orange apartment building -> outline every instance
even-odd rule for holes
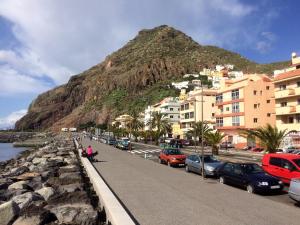
[[[216,119],[216,129],[226,135],[226,140],[232,142],[236,148],[242,148],[249,144],[250,141],[240,135],[239,128],[251,129],[268,124],[275,125],[276,120],[275,115],[274,86],[271,80],[268,76],[260,74],[249,74],[240,79],[228,80],[225,83],[224,87],[219,90],[216,99],[216,103],[217,109],[215,117]]]

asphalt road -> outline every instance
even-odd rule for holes
[[[199,225],[203,224],[207,225],[228,224],[232,225],[239,224],[249,224],[264,225],[268,224],[277,225],[281,225],[285,224],[294,225],[299,224],[300,218],[300,208],[295,206],[293,202],[289,204],[284,204],[279,201],[274,201],[265,197],[249,194],[243,190],[229,186],[219,184],[216,180],[210,179],[202,180],[201,176],[190,173],[188,174],[181,169],[172,168],[159,164],[155,162],[155,147],[136,145],[134,151],[141,150],[145,153],[149,150],[153,151],[153,156],[152,160],[145,159],[138,152],[132,153],[118,150],[113,147],[93,141],[91,142],[87,139],[82,142],[86,146],[91,143],[94,149],[99,152],[97,159],[101,161],[94,164],[96,168],[139,223],[150,225],[156,224],[169,225],[195,224]]]

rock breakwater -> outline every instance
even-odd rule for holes
[[[98,199],[95,195],[83,171],[77,156],[72,140],[61,137],[54,137],[50,144],[36,150],[29,150],[22,153],[18,158],[0,163],[0,225],[23,225],[62,224],[95,225],[100,224],[98,206]]]

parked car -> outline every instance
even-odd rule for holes
[[[270,174],[277,177],[283,181],[285,183],[289,184],[291,179],[294,178],[300,178],[300,155],[291,154],[287,153],[278,154],[274,153],[270,153],[272,154],[267,154],[263,156],[262,162],[262,166],[265,171]]]
[[[294,147],[295,146],[287,146],[289,147],[283,148],[284,153],[285,152],[286,153],[290,153],[298,148]]]
[[[109,137],[106,139],[106,143],[110,145],[115,145],[116,144],[116,140],[115,137]]]
[[[202,174],[202,157],[199,155],[190,155],[186,158],[185,163],[186,167],[185,168],[187,172],[193,172],[197,173]],[[222,162],[218,160],[212,155],[204,155],[204,175],[215,176],[216,174],[216,170],[221,164],[222,166]]]
[[[260,152],[264,151],[264,148],[258,147],[255,147],[251,148],[251,151],[254,152]]]
[[[291,179],[289,190],[288,195],[289,193],[289,197],[299,203],[300,203],[300,179],[298,178],[293,178],[295,179]]]
[[[169,148],[161,151],[159,155],[159,163],[165,163],[169,166],[173,166],[177,165],[179,166],[183,166],[185,165],[186,155],[184,155],[179,149],[175,149]]]
[[[300,150],[298,149],[291,152],[293,154],[299,155],[300,154]]]
[[[119,140],[116,142],[116,143],[115,147],[120,149],[123,150],[128,150],[133,149],[132,142],[131,144],[129,140],[124,140],[126,139],[122,140],[123,139]]]
[[[264,172],[262,168],[258,165],[254,163],[238,163],[226,162],[218,168],[217,174],[219,178],[220,183],[227,184],[235,185],[244,188],[246,188],[247,192],[252,193],[275,192],[273,191],[281,192],[283,188],[283,182],[276,178]]]
[[[224,148],[222,149],[227,148],[234,148],[234,145],[230,142],[223,142],[220,144],[220,148]]]
[[[241,149],[247,151],[250,150],[251,150],[252,147],[250,146],[246,146]]]

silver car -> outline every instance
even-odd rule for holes
[[[216,170],[222,163],[222,162],[218,160],[212,155],[204,155],[204,173],[205,175],[214,176],[216,175]],[[200,155],[191,155],[187,157],[185,163],[186,165],[185,170],[186,168],[186,172],[193,172],[197,173],[202,174],[201,157]]]
[[[299,204],[300,202],[300,178],[293,178],[295,179],[291,179],[289,190],[289,197],[294,200],[298,202]]]

